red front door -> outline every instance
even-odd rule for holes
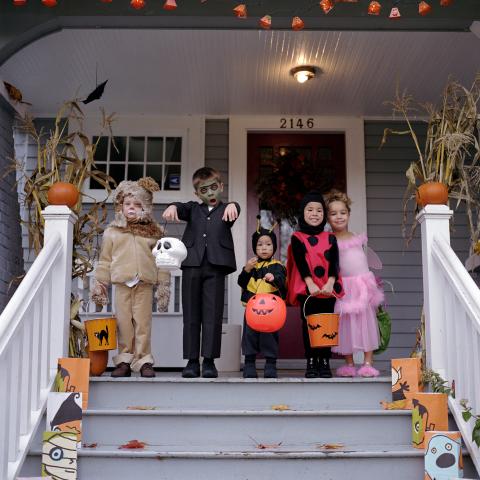
[[[344,134],[315,134],[293,133],[289,134],[263,133],[249,133],[247,139],[247,227],[247,259],[254,255],[251,248],[250,236],[256,230],[256,217],[260,212],[265,220],[268,216],[268,212],[261,212],[255,186],[258,177],[268,171],[269,166],[279,156],[289,154],[305,156],[315,168],[322,168],[327,178],[323,184],[323,188],[336,188],[344,191],[346,187],[345,148],[345,139]],[[300,315],[297,307],[288,307],[287,321],[285,326],[280,332],[280,358],[289,359],[303,358],[304,354],[301,333]],[[283,262],[286,262],[286,253],[292,229],[285,220],[276,231],[278,242],[278,249],[275,256]]]

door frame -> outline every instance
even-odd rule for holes
[[[349,227],[352,231],[361,232],[367,232],[364,126],[363,117],[334,117],[303,115],[279,115],[261,116],[242,115],[229,117],[229,198],[239,203],[244,211],[240,215],[233,228],[233,234],[238,272],[245,263],[247,258],[245,244],[248,243],[247,220],[245,213],[247,202],[247,133],[343,133],[345,137],[345,153],[347,192],[353,202],[351,219]],[[237,283],[237,273],[228,276],[228,323],[243,324],[243,307],[240,301],[241,290]],[[284,117],[293,118],[296,125],[297,119],[302,119],[305,126],[307,119],[312,119],[314,127],[309,129],[303,128],[286,129],[281,127]]]

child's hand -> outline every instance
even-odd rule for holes
[[[320,290],[320,294],[326,296],[332,296],[333,288],[335,280],[334,277],[329,277],[329,278],[325,284]]]
[[[230,203],[226,206],[222,220],[225,221],[231,221],[229,222],[235,221],[238,217],[238,212],[235,204],[234,203]]]
[[[320,289],[317,284],[313,281],[311,277],[307,277],[306,276],[305,281],[309,294],[313,296],[316,296],[320,294]]]
[[[164,211],[162,216],[164,220],[171,221],[179,221],[177,210],[177,208],[175,205],[171,205]]]
[[[255,266],[256,262],[257,264],[258,258],[256,257],[251,257],[247,262],[244,268],[244,270],[248,273],[250,273]]]
[[[97,305],[103,306],[109,304],[108,293],[108,286],[100,282],[95,281],[94,285],[90,293],[90,297],[93,302]]]
[[[263,278],[266,282],[270,282],[270,283],[274,281],[274,275],[271,273],[267,273]]]

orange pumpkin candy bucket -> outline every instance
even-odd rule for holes
[[[258,332],[267,333],[272,333],[281,329],[285,325],[287,311],[285,301],[280,297],[271,293],[257,293],[247,301],[245,314],[247,325],[252,329]]]
[[[318,313],[307,315],[305,315],[305,306],[311,295],[309,295],[303,306],[303,314],[307,321],[308,332],[310,344],[312,348],[321,347],[330,347],[338,345],[339,317],[339,314],[335,313]]]

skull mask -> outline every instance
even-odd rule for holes
[[[171,237],[164,237],[158,241],[152,252],[155,257],[156,265],[159,268],[165,270],[173,270],[179,268],[182,262],[187,256],[187,251],[185,245],[178,239]]]

